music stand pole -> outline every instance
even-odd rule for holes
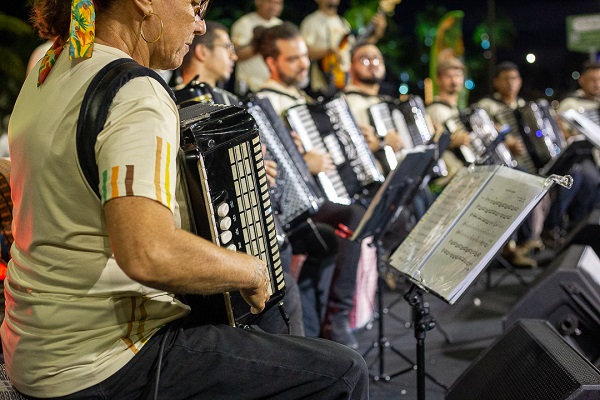
[[[425,368],[425,340],[427,331],[432,330],[435,326],[435,320],[429,315],[429,307],[426,307],[423,300],[423,293],[414,283],[404,297],[413,308],[413,316],[414,334],[416,339],[417,371],[417,400],[425,400],[425,379],[426,375]]]

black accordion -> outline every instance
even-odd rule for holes
[[[529,153],[538,169],[542,168],[552,159],[558,155],[565,146],[565,140],[559,128],[548,101],[544,99],[529,102],[524,106],[519,108],[521,133],[524,141]]]
[[[391,130],[396,130],[403,140],[404,146],[407,150],[417,146],[430,144],[433,136],[425,117],[426,113],[424,105],[421,98],[417,96],[411,96],[405,101],[387,101],[371,106],[369,110],[371,121],[378,135],[383,138]]]
[[[181,107],[187,107],[187,106],[199,103],[207,103],[214,104],[215,93],[209,85],[203,82],[197,80],[198,76],[197,76],[185,86],[179,89],[173,91],[176,99],[176,103]]]
[[[288,129],[277,115],[268,99],[251,96],[245,102],[248,111],[254,118],[258,126],[261,141],[266,147],[266,158],[274,160],[278,166],[276,179],[270,193],[274,211],[283,227],[287,232],[296,227],[318,211],[323,201],[323,195],[305,163]]]
[[[470,134],[471,144],[466,148],[461,146],[459,158],[461,158],[467,163],[481,165],[489,164],[502,165],[512,168],[517,167],[517,162],[512,156],[510,152],[503,142],[503,138],[498,132],[495,125],[486,111],[478,106],[473,106],[460,112],[460,123]]]
[[[333,202],[345,204],[349,204],[353,198],[373,194],[378,188],[384,179],[366,142],[351,113],[346,101],[342,98],[337,98],[327,102],[298,105],[286,110],[285,115],[290,126],[298,135],[306,151],[316,150],[330,155],[336,167],[334,171],[318,173],[317,180],[326,198]]]
[[[428,123],[426,117],[426,110],[423,101],[419,96],[411,95],[404,101],[393,100],[387,101],[383,101],[370,107],[368,111],[371,123],[380,138],[384,138],[390,130],[395,130],[400,136],[403,143],[403,149],[409,150],[419,146],[423,146],[431,144],[433,140],[433,132]],[[446,176],[448,173],[441,158],[433,168],[433,176]],[[387,161],[391,157],[386,150],[385,161],[380,154],[377,158],[384,167],[386,162],[392,170],[393,165],[398,162],[395,160]]]
[[[272,294],[266,309],[280,302],[286,292],[269,192],[269,187],[264,166],[260,139],[255,121],[246,111],[238,107],[206,104],[194,104],[180,110],[181,134],[181,147],[180,151],[192,232],[220,246],[254,255],[266,263],[270,272]],[[200,317],[203,323],[227,323],[234,326],[251,324],[257,316],[250,313],[250,306],[244,301],[239,291],[211,296],[187,296],[186,299],[192,308],[193,317]]]
[[[525,155],[515,157],[519,166],[529,173],[537,174],[546,164],[561,152],[565,145],[565,141],[555,119],[549,104],[544,98],[536,101],[530,101],[514,110],[506,106],[504,111],[496,115],[497,123],[510,125],[511,133],[522,140],[527,151]]]

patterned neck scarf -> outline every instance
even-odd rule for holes
[[[84,58],[88,58],[92,56],[95,37],[95,10],[93,0],[72,0],[71,7],[71,19],[69,35],[69,59]],[[64,42],[62,38],[57,38],[51,47],[46,53],[41,62],[39,70],[38,81],[38,87],[44,82],[55,63],[58,57],[64,48]]]

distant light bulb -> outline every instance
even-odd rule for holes
[[[528,53],[526,57],[526,61],[531,64],[533,64],[536,60],[536,56],[532,53]]]

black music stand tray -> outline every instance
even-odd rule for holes
[[[414,370],[417,364],[393,346],[385,336],[384,331],[384,318],[383,291],[385,283],[384,277],[386,264],[383,260],[383,254],[382,237],[388,228],[393,216],[410,203],[424,178],[429,172],[435,162],[437,150],[434,144],[412,152],[407,153],[406,157],[388,177],[372,201],[360,224],[350,239],[356,241],[372,236],[376,252],[378,273],[377,290],[378,324],[378,338],[363,354],[363,358],[367,357],[374,349],[378,349],[379,369],[377,374],[371,374],[371,378],[375,381],[383,380],[388,382],[394,377]],[[410,364],[410,367],[392,374],[385,374],[385,349],[391,350]],[[413,312],[413,323],[416,330],[423,326],[423,317],[427,318],[422,309],[420,312]],[[427,375],[433,382],[444,388],[446,387],[431,376]],[[434,325],[433,319],[429,318],[428,326],[430,330]],[[423,305],[422,300],[418,305]]]

